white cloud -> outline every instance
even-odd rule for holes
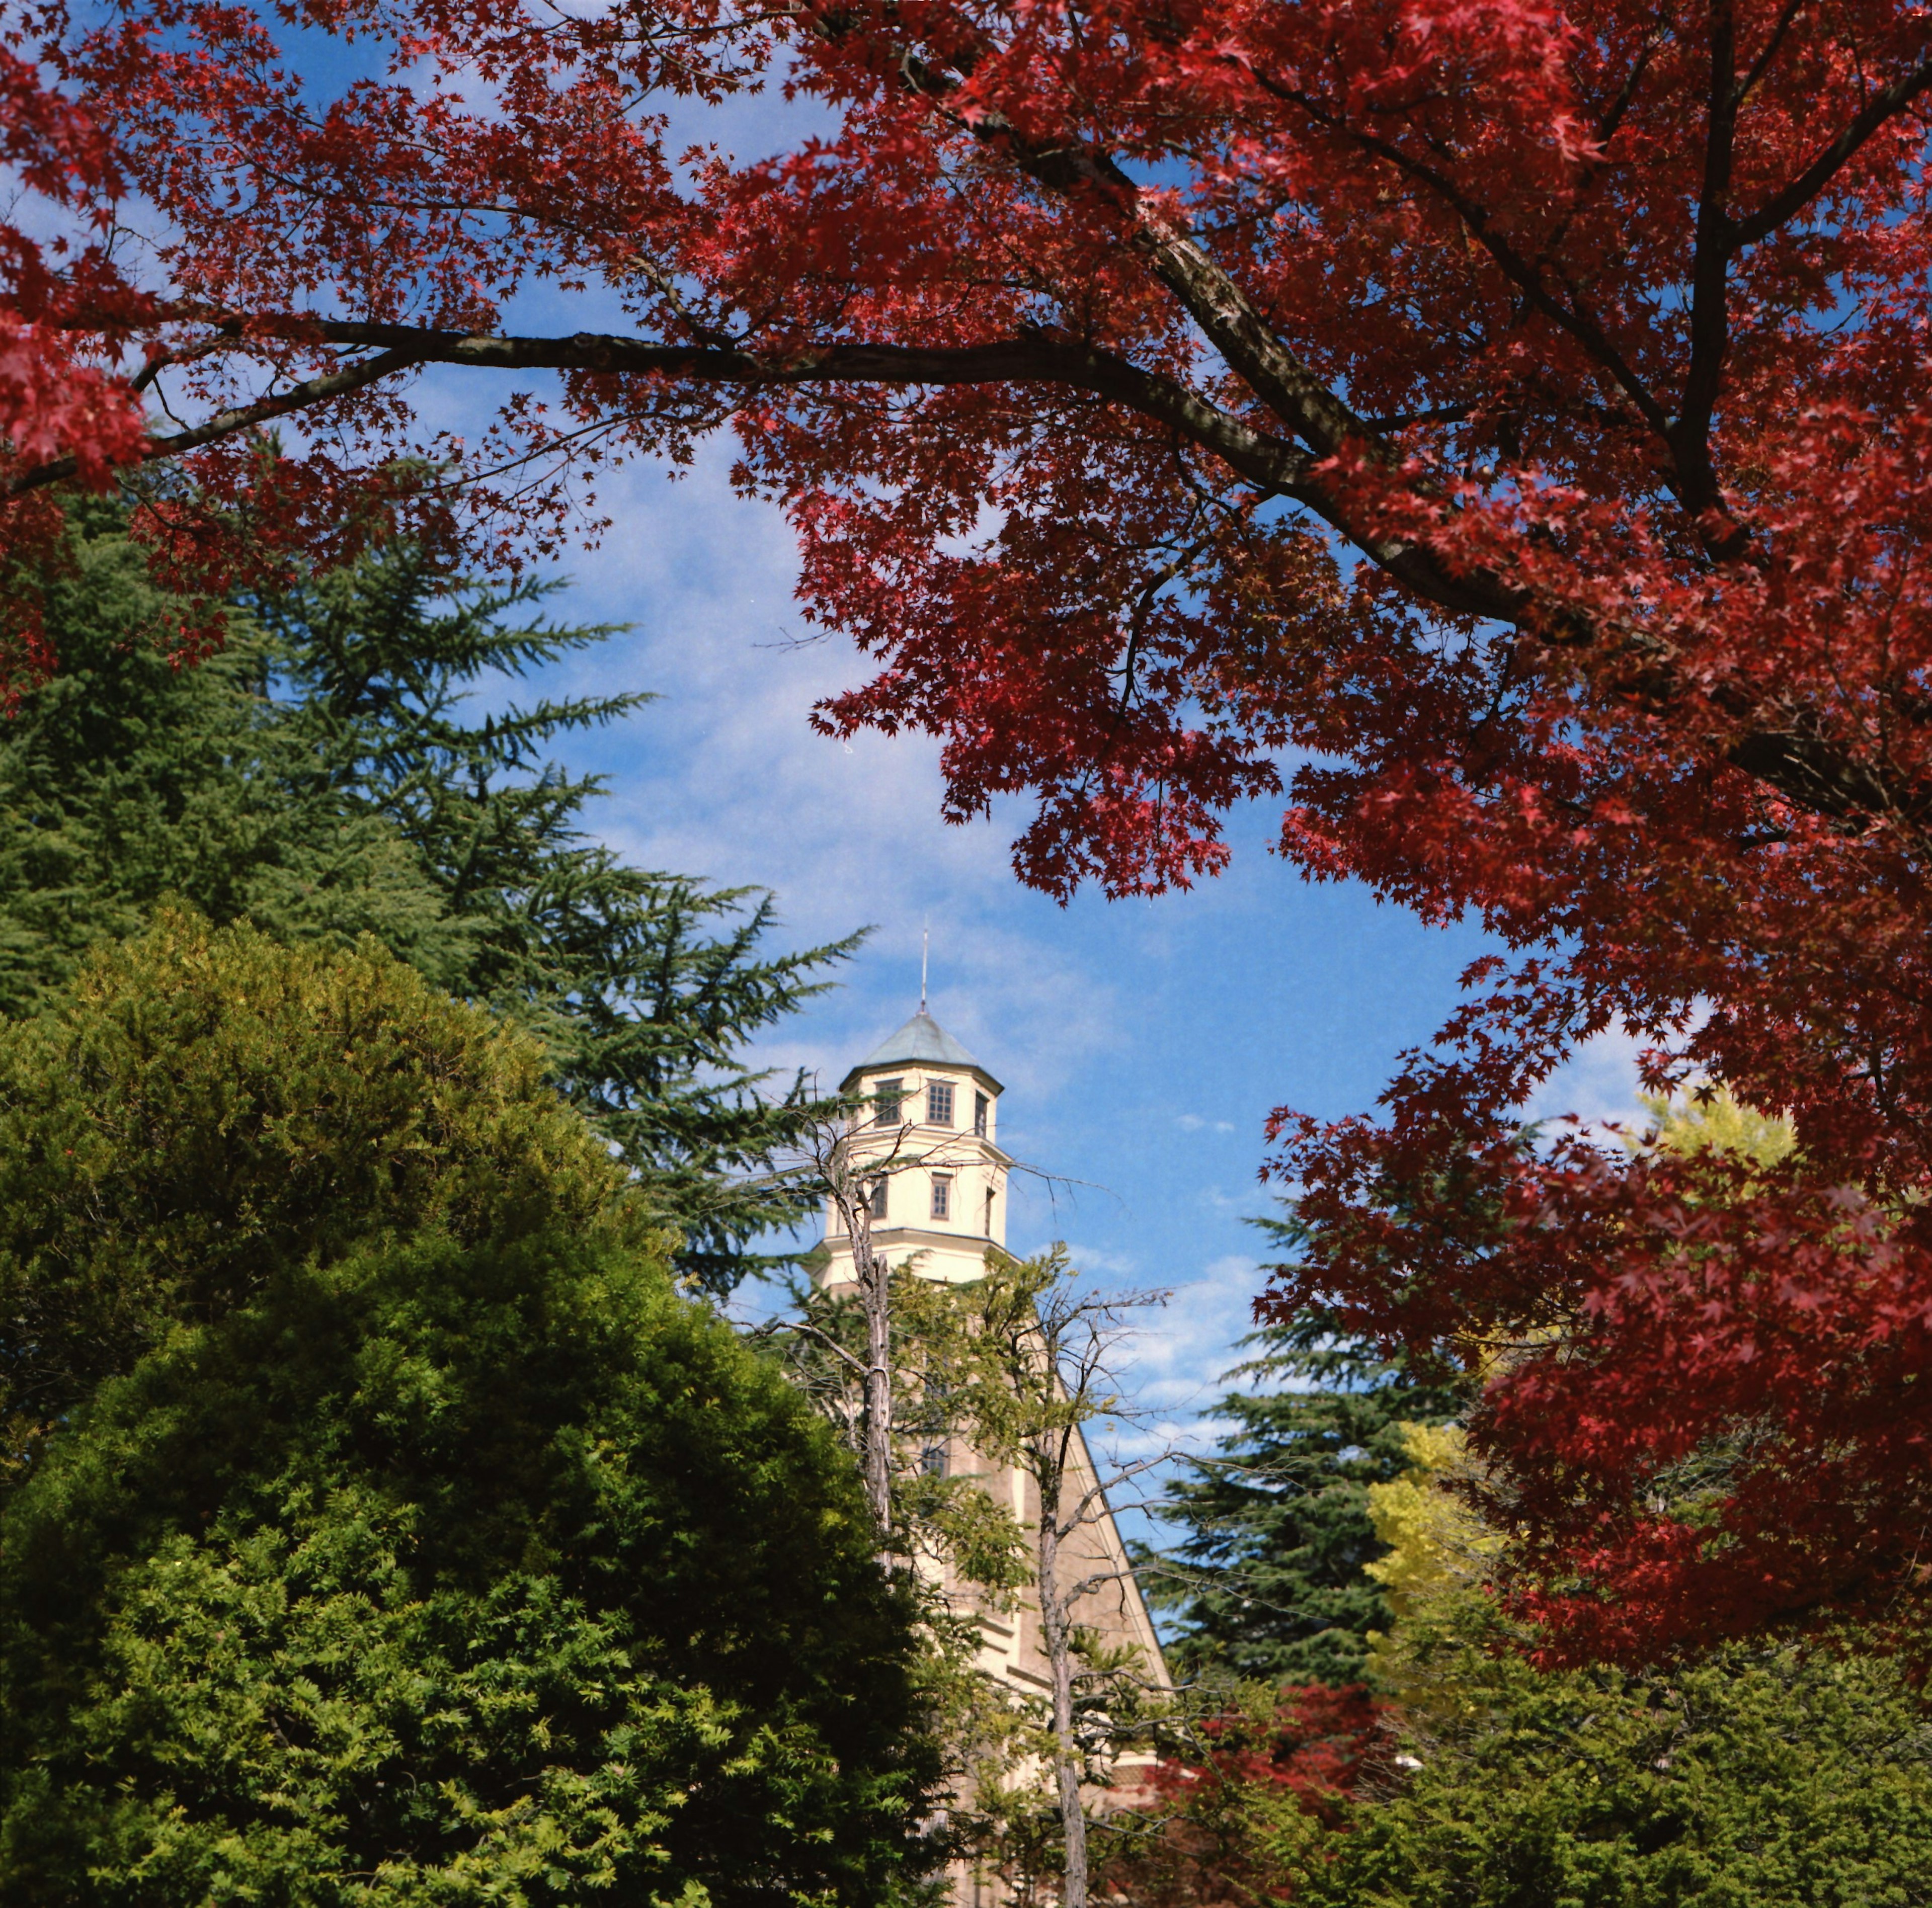
[[[1553,1120],[1574,1115],[1589,1130],[1603,1136],[1606,1124],[1642,1126],[1646,1117],[1639,1100],[1638,1058],[1645,1042],[1619,1024],[1595,1035],[1538,1088],[1526,1103],[1524,1112],[1532,1120]]]
[[[1030,897],[1016,908],[1006,817],[961,828],[940,826],[938,744],[928,737],[863,735],[844,746],[814,733],[807,718],[814,701],[864,680],[871,666],[844,638],[805,641],[794,599],[798,560],[790,529],[776,508],[736,496],[728,483],[729,445],[710,446],[688,478],[674,484],[642,467],[619,474],[610,493],[620,526],[584,573],[568,604],[572,618],[637,621],[636,633],[578,658],[544,686],[555,693],[650,688],[659,698],[594,749],[611,788],[593,818],[600,836],[634,864],[715,872],[777,892],[790,944],[840,938],[862,925],[874,928],[864,964],[868,988],[834,1000],[760,1051],[760,1060],[832,1080],[916,1004],[921,934],[932,931],[932,1011],[969,1048],[990,1057],[1018,1100],[1037,1106],[1118,1039],[1117,989],[1026,930]]]
[[[1138,1263],[1132,1256],[1069,1241],[1066,1248],[1070,1264],[1078,1271],[1089,1274],[1105,1274],[1122,1279],[1136,1278],[1139,1274]]]

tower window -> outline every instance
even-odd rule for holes
[[[875,1222],[886,1217],[888,1211],[889,1178],[882,1175],[871,1183],[866,1194],[866,1203],[871,1219]]]
[[[984,1093],[976,1093],[974,1097],[974,1111],[973,1130],[976,1136],[983,1138],[987,1136],[989,1108],[989,1100]]]
[[[950,1126],[954,1123],[954,1087],[950,1082],[933,1082],[928,1084],[926,1116],[928,1123]]]
[[[934,1174],[932,1183],[931,1216],[934,1219],[943,1220],[950,1217],[951,1178],[949,1175]]]
[[[989,1187],[986,1192],[985,1208],[985,1236],[990,1240],[993,1235],[995,1192]]]
[[[905,1089],[903,1077],[879,1081],[874,1090],[874,1125],[880,1126],[898,1124]]]

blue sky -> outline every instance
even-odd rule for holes
[[[619,728],[574,744],[567,760],[607,773],[611,791],[593,817],[603,837],[636,863],[774,890],[791,944],[832,939],[866,924],[875,932],[838,990],[766,1042],[760,1056],[777,1067],[813,1069],[830,1084],[916,1006],[921,930],[932,928],[932,1010],[1006,1084],[1001,1138],[1012,1153],[1062,1183],[1019,1178],[1011,1194],[1010,1244],[1022,1252],[1063,1238],[1086,1270],[1112,1286],[1170,1287],[1175,1295],[1134,1348],[1130,1375],[1147,1404],[1184,1432],[1214,1396],[1259,1282],[1251,1216],[1270,1209],[1258,1178],[1268,1112],[1282,1103],[1329,1116],[1372,1106],[1401,1048],[1425,1040],[1450,1010],[1459,970],[1484,944],[1474,929],[1428,930],[1352,886],[1310,886],[1267,850],[1273,818],[1266,808],[1235,817],[1230,873],[1189,893],[1114,904],[1084,893],[1065,908],[1018,885],[1008,859],[1021,808],[964,829],[941,823],[935,746],[922,739],[826,740],[807,725],[812,701],[861,677],[864,662],[838,638],[806,640],[793,602],[794,549],[781,516],[730,493],[722,444],[678,482],[638,467],[603,487],[616,522],[602,548],[574,556],[555,614],[636,626],[549,686],[656,691],[660,698]],[[1613,1113],[1630,1100],[1628,1060],[1612,1042],[1556,1082],[1537,1110]]]

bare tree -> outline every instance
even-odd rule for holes
[[[912,1168],[952,1163],[953,1142],[916,1145],[917,1124],[904,1121],[882,1127],[874,1101],[861,1096],[828,1099],[800,1131],[789,1174],[794,1180],[814,1186],[831,1202],[838,1230],[850,1240],[857,1306],[862,1324],[862,1350],[854,1350],[838,1333],[810,1318],[781,1322],[776,1328],[812,1340],[828,1361],[856,1382],[856,1412],[839,1400],[831,1401],[835,1414],[843,1414],[860,1460],[866,1496],[886,1555],[894,1540],[894,1481],[898,1468],[895,1336],[892,1327],[892,1269],[874,1244],[873,1221],[886,1204],[880,1192],[893,1177]],[[863,1147],[854,1146],[854,1136],[862,1130],[867,1136]]]
[[[863,1324],[863,1351],[856,1358],[836,1334],[808,1320],[784,1322],[784,1329],[811,1336],[830,1357],[855,1372],[859,1392],[856,1441],[867,1499],[884,1551],[892,1539],[896,1431],[890,1268],[873,1246],[871,1224],[880,1186],[905,1161],[904,1150],[912,1128],[902,1123],[883,1154],[876,1148],[862,1158],[856,1155],[850,1139],[867,1101],[844,1098],[823,1102],[820,1116],[803,1126],[797,1142],[797,1176],[815,1182],[831,1202],[839,1226],[850,1240],[858,1305]]]
[[[1032,1480],[1037,1502],[1031,1571],[1050,1682],[1050,1750],[1065,1864],[1061,1908],[1085,1908],[1088,1894],[1088,1824],[1081,1789],[1095,1752],[1119,1740],[1104,1712],[1111,1692],[1153,1688],[1146,1666],[1130,1661],[1130,1652],[1096,1652],[1081,1621],[1081,1606],[1112,1583],[1126,1594],[1132,1573],[1124,1562],[1082,1571],[1078,1537],[1112,1518],[1111,1492],[1132,1485],[1168,1460],[1166,1450],[1103,1471],[1094,1462],[1082,1428],[1095,1420],[1128,1416],[1115,1386],[1114,1368],[1134,1312],[1166,1302],[1164,1292],[1110,1294],[1080,1287],[1059,1247],[1026,1262],[992,1254],[984,1281],[920,1295],[927,1370],[942,1378],[956,1425],[985,1460],[1016,1466]],[[949,1334],[942,1314],[950,1312],[956,1328]]]

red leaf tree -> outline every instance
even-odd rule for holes
[[[146,440],[138,396],[113,364],[130,324],[152,315],[117,270],[104,242],[122,179],[111,141],[95,117],[51,83],[31,55],[37,35],[58,44],[65,21],[58,10],[38,9],[27,16],[0,16],[0,157],[15,188],[9,217],[0,218],[0,484],[51,466],[97,489],[115,468],[137,458]],[[5,604],[0,610],[0,690],[43,670],[49,661],[32,580],[16,567],[22,556],[44,555],[59,516],[44,496],[10,499],[0,520],[0,565],[8,570]]]
[[[1633,1650],[1828,1609],[1890,1610],[1932,1556],[1928,904],[1932,740],[1926,121],[1932,14],[1894,0],[1702,0],[1687,11],[1622,0],[802,0],[770,10],[670,0],[555,10],[533,0],[290,0],[272,20],[238,4],[158,0],[62,43],[61,82],[116,138],[152,222],[145,375],[178,420],[143,454],[188,462],[193,484],[149,488],[171,535],[263,548],[350,520],[349,499],[436,512],[500,558],[563,535],[601,461],[736,430],[742,485],[783,503],[800,539],[806,614],[854,635],[879,670],[817,719],[939,735],[953,819],[1015,790],[1038,798],[1016,862],[1036,884],[1134,893],[1214,872],[1231,802],[1284,791],[1283,850],[1313,878],[1353,877],[1432,920],[1476,916],[1502,945],[1431,1052],[1409,1058],[1376,1120],[1277,1123],[1313,1242],[1275,1302],[1320,1294],[1366,1329],[1494,1367],[1473,1437],[1526,1544],[1528,1595],[1572,1647]],[[1579,1143],[1526,1150],[1514,1109],[1582,1039],[1621,1021],[1650,1042],[1654,1084],[1704,1073],[1797,1123],[1799,1153],[1748,1178],[1708,1160],[1610,1162]],[[470,367],[505,393],[488,440],[464,446],[414,424],[410,382],[429,367]],[[75,467],[20,442],[16,506]]]

